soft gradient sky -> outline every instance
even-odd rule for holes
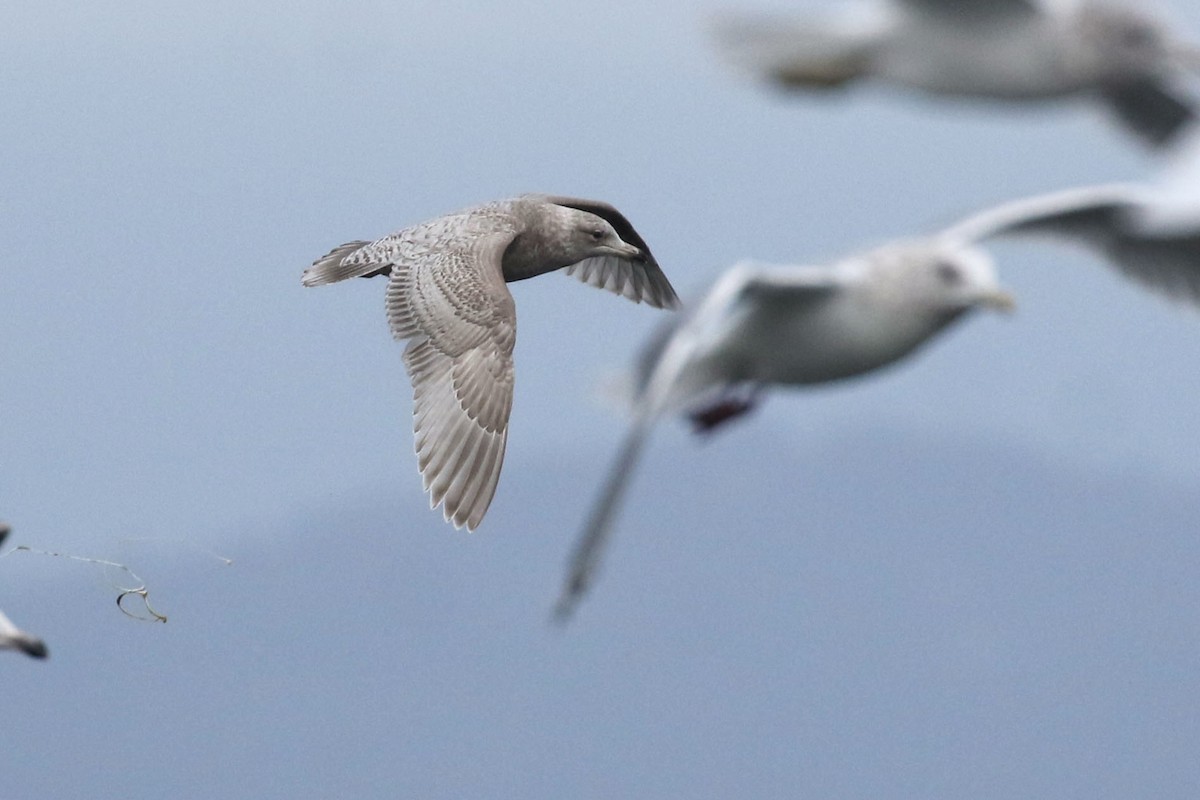
[[[632,219],[684,294],[741,257],[812,262],[943,224],[995,201],[1071,185],[1152,176],[1156,163],[1097,110],[1082,105],[1026,110],[940,104],[867,87],[833,98],[782,98],[725,72],[708,43],[705,23],[721,4],[651,3],[57,3],[0,5],[0,243],[0,412],[0,514],[16,527],[10,543],[126,561],[147,583],[168,625],[133,622],[114,609],[109,578],[93,566],[19,552],[0,560],[0,608],[50,643],[50,661],[1,658],[7,691],[0,797],[870,797],[1194,797],[1200,790],[1200,536],[1199,319],[1131,286],[1087,257],[1030,243],[994,247],[1002,278],[1021,301],[1015,318],[972,318],[909,363],[867,381],[773,397],[756,417],[703,445],[665,425],[649,449],[597,588],[566,632],[546,624],[568,551],[623,425],[595,389],[628,361],[659,315],[556,275],[513,286],[520,318],[515,409],[501,489],[479,533],[456,533],[427,509],[411,453],[410,390],[383,316],[383,283],[369,280],[305,291],[299,272],[331,247],[481,201],[533,190],[609,199]],[[1200,6],[1178,0],[1159,4],[1200,39]]]

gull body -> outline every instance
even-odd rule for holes
[[[1014,101],[1054,100],[1078,96],[1102,101],[1128,127],[1152,145],[1164,145],[1174,138],[1195,118],[1194,102],[1179,86],[1184,73],[1200,66],[1200,55],[1194,46],[1179,39],[1141,7],[1098,0],[1067,2],[1027,0],[876,0],[870,3],[841,3],[830,13],[796,17],[729,17],[720,24],[718,34],[734,61],[786,88],[826,89],[865,79],[939,96]]]
[[[393,337],[408,341],[403,358],[414,387],[414,434],[418,465],[433,508],[442,505],[446,520],[472,531],[480,524],[495,492],[505,451],[514,380],[512,355],[515,344],[516,309],[506,284],[560,269],[590,284],[661,309],[677,305],[676,294],[640,235],[619,211],[603,202],[534,194],[477,206],[415,225],[374,241],[355,241],[339,246],[304,271],[302,284],[314,287],[354,277],[387,276],[386,309]]]

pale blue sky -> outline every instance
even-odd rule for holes
[[[566,556],[622,427],[594,390],[629,360],[659,315],[554,274],[513,286],[519,314],[516,399],[504,475],[488,518],[477,534],[456,533],[426,508],[411,452],[410,390],[385,322],[379,280],[302,290],[300,270],[331,247],[481,201],[534,190],[609,199],[632,219],[685,295],[740,257],[811,262],[940,225],[993,202],[1070,185],[1151,176],[1155,163],[1097,110],[1080,105],[1023,111],[944,105],[865,87],[837,98],[784,99],[725,72],[706,41],[707,8],[688,3],[320,4],[32,3],[0,8],[0,198],[0,376],[0,515],[16,526],[12,542],[127,561],[148,583],[168,625],[137,624],[117,613],[103,575],[83,565],[19,553],[0,561],[0,608],[49,641],[51,660],[2,659],[9,699],[0,796],[174,797],[1193,797],[1200,788],[1200,623],[1197,619],[1200,317],[1138,291],[1087,257],[1028,243],[994,247],[1001,277],[1021,302],[1014,318],[973,318],[896,371],[830,389],[774,395],[759,415],[704,445],[665,425],[649,449],[595,592],[565,633],[546,625]],[[1179,25],[1200,39],[1200,7],[1162,2]]]

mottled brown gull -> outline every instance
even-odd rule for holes
[[[675,308],[678,297],[642,238],[620,212],[607,203],[537,194],[484,204],[415,225],[374,241],[355,241],[339,246],[303,272],[303,285],[316,286],[355,277],[389,276],[385,303],[393,337],[408,340],[403,358],[414,387],[414,435],[419,468],[433,508],[441,504],[446,520],[472,531],[480,524],[495,492],[504,455],[513,393],[516,319],[514,303],[506,284],[561,269],[589,284],[658,308]]]
[[[1124,124],[1154,146],[1168,143],[1195,118],[1195,102],[1183,89],[1183,74],[1200,66],[1197,48],[1176,38],[1159,20],[1149,17],[1142,3],[1083,0],[1079,2],[1023,0],[880,0],[867,4],[842,3],[831,13],[792,17],[727,17],[717,30],[731,58],[784,87],[826,89],[866,79],[943,96],[1023,101],[1078,97],[1094,98],[1105,104]]]

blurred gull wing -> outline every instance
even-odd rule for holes
[[[414,435],[419,468],[433,508],[444,503],[443,515],[456,526],[475,530],[493,498],[502,465],[513,395],[514,374],[512,356],[515,343],[515,306],[501,273],[501,257],[516,233],[510,230],[463,240],[458,246],[417,252],[393,268],[387,291],[387,312],[394,338],[410,340],[403,357],[414,388]]]
[[[1144,198],[1144,187],[1129,183],[1115,183],[1068,189],[1006,202],[971,215],[943,231],[940,235],[949,239],[972,243],[994,237],[1018,233],[1045,232],[1069,237],[1102,238],[1109,236],[1110,228],[1119,215],[1138,205]]]
[[[567,267],[566,274],[574,276],[587,284],[613,292],[636,302],[644,302],[653,307],[671,309],[679,305],[678,297],[645,241],[625,216],[613,206],[604,202],[559,196],[540,195],[547,202],[593,214],[607,221],[623,241],[636,247],[642,252],[642,261],[632,261],[612,256],[602,256],[585,259]]]
[[[1010,202],[982,212],[948,229],[943,235],[971,240],[1018,235],[1045,235],[1091,248],[1129,277],[1169,297],[1200,305],[1200,203],[1194,204],[1190,216],[1171,208],[1169,224],[1160,214],[1162,198],[1153,187],[1130,184],[1111,184],[1063,191]]]

